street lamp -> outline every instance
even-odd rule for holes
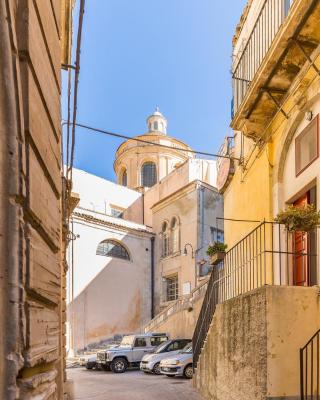
[[[187,256],[188,254],[187,250],[187,246],[189,246],[191,249],[191,257],[194,258],[194,251],[193,247],[190,243],[186,243],[188,244],[185,244],[183,254],[183,256]]]

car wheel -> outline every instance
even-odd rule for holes
[[[86,364],[86,369],[90,370],[93,369],[93,365],[91,364]]]
[[[185,378],[190,379],[193,377],[193,368],[192,364],[190,364],[186,366],[184,370],[184,374],[183,372]]]
[[[117,373],[124,373],[126,370],[128,366],[127,360],[124,358],[117,358],[113,360],[111,364],[111,368],[112,372]]]
[[[159,362],[155,364],[153,368],[153,373],[157,375],[160,375],[161,374],[160,369],[160,364]]]

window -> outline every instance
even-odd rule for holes
[[[155,121],[154,124],[154,130],[157,131],[158,129],[158,121]]]
[[[151,187],[156,184],[157,178],[156,167],[155,163],[151,162],[147,162],[142,165],[141,174],[141,182],[142,186],[147,187]]]
[[[123,259],[126,260],[130,260],[130,257],[127,250],[119,243],[113,240],[105,240],[98,245],[96,253],[98,255]]]
[[[211,243],[218,242],[224,243],[224,231],[216,228],[214,227],[210,227],[211,239]]]
[[[177,218],[174,217],[171,222],[171,249],[173,254],[179,251],[180,249],[180,239],[179,224]]]
[[[167,222],[164,222],[162,226],[162,257],[167,257],[169,254],[169,233],[168,226]]]
[[[167,341],[168,340],[166,336],[161,336],[159,337],[152,337],[150,338],[151,346],[158,346],[163,343]]]
[[[295,161],[296,177],[307,168],[314,161],[319,157],[319,143],[318,120],[318,115],[298,136],[295,141]]]
[[[122,174],[121,181],[122,186],[125,186],[126,188],[127,184],[127,170],[124,170]]]
[[[136,338],[134,347],[145,347],[147,346],[145,338]]]
[[[179,350],[180,349],[179,344],[179,342],[175,341],[173,342],[168,346],[167,350],[168,352],[173,351]]]
[[[166,278],[167,292],[167,301],[171,301],[179,299],[178,298],[178,275],[177,275],[170,277]]]
[[[112,208],[111,206],[111,216],[119,218],[123,218],[123,211],[119,209],[115,208]]]

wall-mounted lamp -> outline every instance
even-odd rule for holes
[[[189,246],[191,249],[191,257],[194,258],[194,251],[193,247],[190,243],[186,243],[188,244],[185,244],[183,254],[183,256],[187,256],[188,254],[187,247]]]

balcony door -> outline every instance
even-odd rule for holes
[[[310,260],[309,256],[310,250],[310,240],[309,233],[297,231],[293,235],[293,241],[292,245],[293,251],[293,284],[296,286],[309,286],[310,280]],[[292,204],[295,206],[302,206],[310,203],[310,192],[307,192],[301,197]]]

